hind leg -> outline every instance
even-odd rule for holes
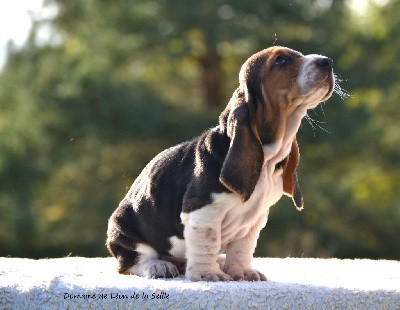
[[[118,272],[122,274],[130,274],[150,278],[169,278],[178,276],[179,274],[178,268],[170,262],[160,259],[158,254],[154,249],[147,245],[139,242],[135,247],[135,250],[128,249],[115,244],[110,244],[109,248],[111,253],[118,259]]]
[[[143,243],[130,232],[122,232],[114,222],[114,218],[110,219],[107,234],[107,248],[112,255],[117,258],[118,264],[117,271],[122,274],[131,274],[151,278],[167,278],[179,276],[178,268],[172,263],[159,258],[159,253],[150,246]]]
[[[173,278],[179,275],[178,268],[173,264],[164,260],[160,259],[158,253],[151,247],[147,245],[142,243],[137,243],[135,251],[138,256],[137,262],[131,267],[127,271],[128,273],[148,278]]]

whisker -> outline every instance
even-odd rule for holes
[[[315,139],[316,134],[315,136],[315,127],[311,120],[311,119],[307,113],[305,117],[305,118],[310,125],[313,131],[313,135]]]
[[[305,116],[305,118],[312,128],[314,137],[315,137],[316,133],[316,129],[318,128],[327,133],[331,133],[320,124],[326,124],[326,122],[324,121],[319,121],[314,119],[307,113]],[[346,100],[345,99],[350,96],[349,93],[340,86],[339,83],[343,81],[338,75],[334,74],[335,81],[334,92],[339,95],[342,100]],[[323,102],[320,104],[322,113],[324,118],[326,118],[324,107],[326,102]],[[319,116],[318,112],[314,109],[313,108],[313,113],[317,116]]]
[[[326,118],[325,111],[324,112],[324,107],[326,102],[322,102],[320,105],[322,113],[324,117],[325,118]]]
[[[325,121],[321,121],[315,120],[313,118],[313,121],[321,124],[325,124],[326,123]],[[317,113],[319,112],[315,109],[312,110],[315,116],[321,116]],[[322,113],[324,117],[325,118],[326,118],[325,113],[322,107],[321,106]]]
[[[314,132],[314,137],[315,135],[315,131],[316,127],[317,127],[327,133],[331,133],[326,129],[324,128],[319,124],[324,124],[327,122],[319,121],[315,120],[311,118],[308,114],[306,114],[306,118],[312,127]]]
[[[335,80],[334,92],[340,96],[342,100],[344,100],[348,97],[350,96],[348,92],[342,88],[340,88],[342,87],[338,84],[343,81],[340,77],[335,74],[334,76]]]
[[[319,116],[315,108],[314,110],[313,108],[312,112],[313,112],[315,116]]]
[[[313,122],[315,124],[326,124],[326,122],[325,121],[321,121],[313,119],[310,117],[309,117]],[[317,113],[316,115],[318,116]]]

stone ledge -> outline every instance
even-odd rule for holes
[[[275,259],[269,258],[257,258],[253,260],[253,266],[265,274],[270,281],[264,282],[189,282],[180,277],[168,280],[156,279],[146,279],[135,276],[125,276],[115,273],[115,260],[111,258],[94,258],[68,257],[67,258],[34,260],[17,258],[0,258],[0,309],[88,309],[123,309],[127,308],[142,309],[298,309],[400,309],[400,261],[370,260],[307,259],[297,258]]]

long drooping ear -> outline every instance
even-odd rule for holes
[[[294,204],[299,211],[303,209],[303,198],[300,187],[298,181],[297,175],[296,168],[299,162],[300,156],[298,144],[296,138],[295,138],[292,144],[291,152],[288,157],[284,166],[283,175],[283,187],[284,193],[292,198]]]
[[[264,157],[261,143],[251,128],[251,124],[249,114],[249,109],[247,104],[243,104],[231,111],[228,119],[227,128],[229,138],[231,138],[230,147],[224,160],[219,179],[223,185],[240,196],[242,203],[248,200],[254,190],[262,168]]]

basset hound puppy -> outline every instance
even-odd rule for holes
[[[110,218],[107,233],[107,247],[110,253],[118,259],[118,273],[136,275],[153,278],[174,277],[184,272],[187,279],[194,281],[227,281],[232,280],[265,281],[266,277],[258,271],[251,268],[251,261],[260,231],[266,224],[270,208],[285,194],[291,197],[297,209],[303,209],[303,199],[295,170],[299,161],[299,148],[295,137],[306,111],[331,97],[335,82],[331,59],[320,55],[304,55],[291,49],[276,46],[261,51],[251,56],[242,66],[239,75],[239,85],[219,119],[219,124],[190,141],[179,144],[160,153],[145,167]],[[219,255],[226,252],[226,257]]]

